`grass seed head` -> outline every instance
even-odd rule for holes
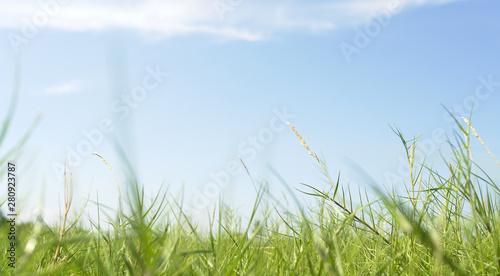
[[[291,123],[287,122],[287,123],[291,128],[301,142],[301,145],[308,151],[310,155],[315,156],[315,155],[306,143],[305,141],[297,131]]]

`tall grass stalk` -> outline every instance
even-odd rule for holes
[[[439,171],[415,156],[419,146],[418,138],[407,139],[397,127],[393,130],[402,143],[409,171],[405,192],[397,192],[395,188],[384,190],[380,187],[391,187],[392,183],[377,183],[359,167],[353,165],[369,189],[354,191],[342,182],[340,174],[331,177],[324,162],[305,141],[294,126],[290,126],[302,145],[318,164],[328,183],[324,186],[319,183],[288,184],[275,169],[270,168],[274,177],[260,186],[255,183],[250,170],[243,164],[256,191],[254,204],[249,214],[241,214],[221,200],[207,211],[208,225],[202,225],[183,208],[183,198],[173,197],[163,188],[150,198],[145,195],[144,188],[133,178],[117,179],[114,173],[120,204],[116,209],[105,206],[96,198],[97,219],[88,218],[89,226],[83,226],[81,217],[70,218],[72,191],[71,173],[68,171],[64,201],[64,210],[59,227],[53,227],[41,221],[22,224],[19,228],[19,245],[17,249],[23,264],[14,270],[1,263],[0,274],[35,275],[432,275],[498,275],[500,271],[500,190],[494,179],[479,167],[473,155],[470,138],[475,137],[492,157],[496,160],[468,119],[456,123],[458,129],[450,142],[451,154],[441,154],[446,170]],[[287,192],[282,196],[270,193],[269,185],[282,185]],[[295,187],[305,196],[310,198],[312,203],[302,202],[291,187]],[[119,181],[127,182],[127,191],[123,199],[118,185]],[[6,244],[1,243],[0,250],[7,251]],[[5,232],[7,227],[2,223],[0,231]]]

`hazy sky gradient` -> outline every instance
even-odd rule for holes
[[[202,191],[211,180],[210,174],[225,170],[240,155],[257,181],[268,180],[277,197],[282,189],[267,167],[272,166],[295,188],[302,182],[321,188],[328,187],[314,162],[288,127],[282,127],[273,110],[286,110],[295,117],[289,118],[313,150],[325,158],[332,176],[341,171],[345,185],[366,187],[347,164],[350,158],[386,187],[403,183],[389,183],[387,173],[407,177],[399,172],[404,148],[389,126],[397,126],[410,138],[421,134],[430,149],[431,159],[440,164],[439,147],[445,156],[449,153],[446,143],[433,141],[433,133],[451,133],[454,124],[446,120],[443,104],[459,116],[467,116],[471,98],[477,90],[481,98],[476,99],[473,124],[493,153],[500,153],[498,121],[500,117],[500,30],[499,3],[495,1],[316,1],[221,1],[236,4],[221,17],[212,1],[181,1],[67,1],[28,39],[23,32],[23,26],[33,23],[33,16],[44,10],[34,1],[0,1],[0,80],[3,84],[1,111],[6,110],[12,90],[16,55],[11,40],[17,38],[22,75],[20,101],[10,134],[1,152],[16,141],[41,111],[44,115],[19,162],[24,184],[20,187],[29,207],[38,201],[41,188],[45,182],[47,217],[58,215],[56,200],[62,186],[53,170],[53,162],[62,162],[69,148],[76,149],[79,143],[89,140],[82,132],[98,128],[101,120],[112,120],[116,130],[103,136],[103,142],[91,148],[106,157],[123,183],[126,173],[112,145],[114,136],[124,145],[139,178],[149,191],[157,191],[163,182],[175,191],[184,183],[186,197],[191,197],[195,188]],[[86,156],[74,169],[79,199],[86,196],[93,181],[92,199],[98,198],[112,207],[117,207],[115,182],[107,168],[97,156]],[[170,74],[125,116],[121,95],[128,95],[156,68]],[[255,193],[245,172],[232,177],[224,196],[237,207],[248,208]],[[474,143],[478,159],[494,172],[499,169],[480,145]],[[269,143],[256,147],[252,146],[252,137],[260,135]],[[270,122],[276,129],[269,137]],[[400,5],[393,11],[393,3]]]

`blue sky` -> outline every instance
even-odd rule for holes
[[[386,176],[407,177],[400,168],[404,149],[390,127],[396,125],[410,138],[421,134],[431,160],[440,163],[439,149],[448,154],[446,143],[437,138],[450,133],[454,126],[446,118],[442,104],[459,116],[467,116],[472,96],[477,95],[473,124],[493,153],[500,152],[498,123],[500,96],[500,30],[499,3],[495,1],[262,1],[41,1],[53,4],[43,7],[36,1],[10,1],[0,1],[0,80],[3,84],[1,110],[5,115],[12,90],[16,60],[20,60],[22,78],[20,99],[10,135],[0,151],[12,146],[40,112],[43,118],[18,161],[22,180],[20,190],[27,214],[34,213],[41,194],[45,195],[44,214],[49,221],[58,214],[57,196],[61,195],[62,184],[54,168],[73,150],[90,145],[82,151],[98,152],[107,158],[123,186],[125,171],[113,146],[115,137],[122,144],[147,191],[154,193],[164,183],[175,193],[183,184],[188,202],[206,207],[220,194],[235,207],[248,210],[255,194],[251,182],[241,170],[231,175],[228,168],[236,165],[239,156],[245,161],[254,179],[268,182],[277,196],[282,189],[267,167],[272,166],[295,188],[302,182],[321,188],[327,187],[316,165],[284,121],[293,123],[311,148],[326,159],[330,172],[335,176],[340,169],[344,184],[365,187],[345,160],[354,160],[384,186],[405,185]],[[90,192],[93,201],[99,193],[99,201],[117,207],[117,194],[112,175],[98,157],[80,153],[81,161],[72,162],[79,202]],[[476,145],[478,159],[498,177],[498,167],[480,145]],[[213,175],[229,175],[228,182],[219,191],[211,188]],[[95,143],[83,133],[99,133]],[[101,124],[114,129],[106,133],[98,130]],[[134,94],[135,100],[128,106],[124,99]],[[283,121],[277,113],[288,113]]]

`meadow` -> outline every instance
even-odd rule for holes
[[[220,201],[218,210],[207,214],[210,226],[202,228],[183,210],[182,198],[175,199],[169,196],[166,188],[159,191],[153,199],[147,199],[142,186],[138,185],[132,177],[126,180],[128,190],[118,193],[121,205],[113,210],[99,204],[99,198],[90,200],[87,206],[97,207],[98,216],[85,222],[90,228],[83,225],[84,216],[70,216],[86,211],[72,209],[73,188],[75,184],[68,168],[65,172],[65,191],[60,222],[50,226],[41,218],[35,221],[18,224],[16,231],[16,268],[9,267],[7,258],[9,223],[0,224],[2,260],[0,264],[0,275],[432,275],[500,275],[500,187],[475,163],[470,145],[472,139],[478,139],[492,158],[492,162],[497,162],[467,118],[456,118],[456,135],[450,138],[451,152],[442,158],[447,170],[437,171],[423,161],[415,162],[415,153],[419,146],[418,139],[406,139],[399,129],[394,129],[395,134],[400,138],[411,175],[406,182],[406,193],[384,190],[359,168],[359,173],[369,187],[368,191],[351,191],[338,175],[330,175],[324,161],[312,150],[294,127],[289,126],[305,149],[304,158],[314,158],[332,188],[321,190],[311,185],[287,183],[274,171],[278,183],[254,183],[259,189],[254,202],[254,208],[247,222],[241,219],[242,215]],[[314,199],[315,204],[306,207],[290,193],[298,208],[290,211],[267,191],[270,184],[281,185],[286,189],[297,189]],[[3,155],[0,164],[4,176],[8,160],[23,147],[32,132],[31,128],[14,147]],[[16,92],[0,133],[0,146],[7,133],[15,110]],[[2,206],[8,201],[2,196]]]

